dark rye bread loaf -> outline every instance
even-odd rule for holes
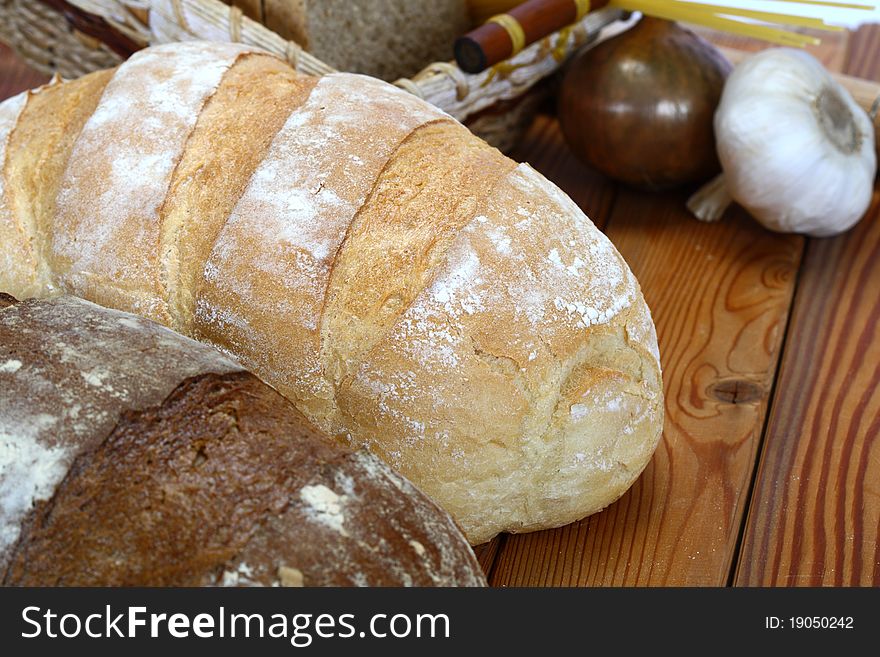
[[[317,431],[283,397],[218,352],[149,321],[71,297],[18,303],[6,296],[0,302],[0,576],[5,585],[477,585],[486,583],[468,544],[451,519],[409,483],[368,453],[344,448]]]

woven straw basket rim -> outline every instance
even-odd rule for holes
[[[286,59],[299,71],[316,76],[333,72],[331,67],[262,25],[243,16],[241,10],[216,0],[0,0],[0,38],[12,46],[37,68],[47,72],[57,72],[66,77],[76,77],[92,71],[117,65],[135,50],[151,44],[198,39],[235,41],[261,47]],[[470,75],[463,72],[452,62],[432,63],[412,79],[399,79],[395,84],[427,100],[461,120],[503,100],[512,100],[521,96],[540,80],[555,71],[576,50],[597,38],[621,31],[622,10],[607,8],[590,13],[578,23],[529,46],[513,58],[480,74]]]

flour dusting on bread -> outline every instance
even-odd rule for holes
[[[31,257],[30,245],[9,205],[3,172],[6,165],[6,151],[10,135],[27,100],[26,92],[0,103],[0,246],[0,290],[12,294],[23,296],[33,292],[31,282],[35,267]]]
[[[421,99],[375,79],[342,73],[299,82],[248,57],[224,74],[242,51],[237,45],[178,44],[137,55],[119,69],[76,144],[64,178],[54,230],[54,271],[67,291],[160,319],[232,355],[287,397],[316,425],[384,458],[450,511],[476,543],[503,531],[524,531],[565,524],[601,509],[624,491],[647,463],[662,433],[663,401],[656,333],[638,283],[619,253],[569,197],[529,166],[512,162]],[[350,532],[347,490],[325,481],[326,488],[347,502],[340,506],[314,488],[301,500],[327,532],[338,526]],[[273,119],[257,136],[227,129],[236,109]],[[127,389],[91,370],[78,380],[108,395]],[[229,136],[222,158],[210,148],[219,135]],[[245,100],[258,87],[263,104]],[[286,85],[259,84],[279,75]],[[191,238],[204,225],[202,240]]]
[[[18,405],[0,415],[0,568],[5,563],[6,553],[18,538],[22,520],[36,502],[50,500],[58,483],[66,473],[70,463],[70,450],[60,446],[51,444],[52,429],[58,418],[48,414],[33,411],[33,407]],[[0,386],[5,385],[0,373]],[[16,413],[14,418],[9,411]]]
[[[74,146],[58,197],[53,247],[56,259],[64,263],[64,271],[58,272],[69,290],[91,298],[103,287],[117,288],[100,301],[110,305],[129,304],[127,309],[167,323],[167,309],[158,283],[158,246],[160,235],[160,207],[166,195],[173,171],[196,122],[199,112],[237,57],[250,49],[232,44],[182,44],[162,46],[139,52],[122,65],[107,86],[95,112],[87,122]]]
[[[200,333],[223,349],[232,344],[252,344],[246,364],[279,387],[287,395],[302,402],[331,399],[318,353],[318,323],[335,256],[349,227],[395,147],[416,127],[447,116],[403,91],[368,77],[341,73],[322,77],[304,104],[292,113],[277,136],[218,238],[205,269],[205,286],[196,303],[197,321]],[[278,336],[267,324],[268,319],[285,322],[285,341],[292,351],[280,359],[272,345]]]

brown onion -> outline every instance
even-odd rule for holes
[[[661,189],[706,179],[720,170],[715,148],[713,129],[713,115],[731,66],[715,48],[692,32],[668,21],[644,17],[635,27],[577,56],[566,72],[560,92],[559,117],[564,135],[572,150],[580,159],[614,179],[642,188]]]

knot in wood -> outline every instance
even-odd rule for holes
[[[709,386],[708,393],[710,397],[725,403],[739,404],[748,403],[760,400],[763,396],[764,392],[763,387],[755,382],[744,379],[734,378],[717,381]]]

